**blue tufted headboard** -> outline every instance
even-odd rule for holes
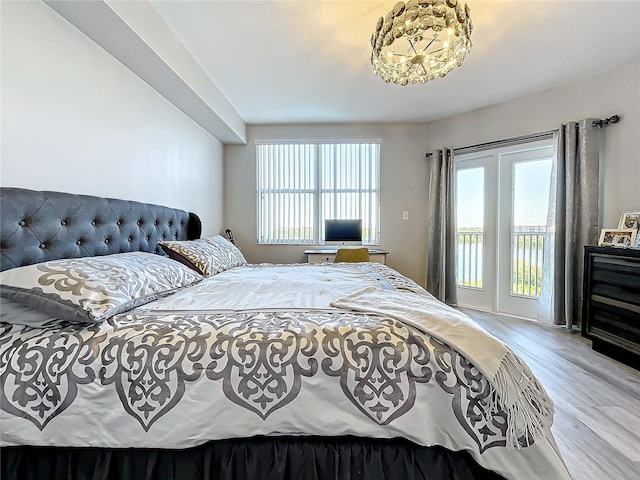
[[[18,188],[1,187],[0,195],[0,271],[50,260],[112,254],[133,251],[140,251],[162,253],[157,241],[168,239],[185,240],[199,238],[201,233],[201,222],[197,215],[185,211],[162,206],[131,201],[47,191],[36,191]]]

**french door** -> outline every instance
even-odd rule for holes
[[[553,139],[455,156],[456,236],[456,275],[459,305],[526,318],[536,318],[541,285],[549,191],[554,152]]]

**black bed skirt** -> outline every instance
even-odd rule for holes
[[[421,447],[402,439],[383,440],[354,438],[282,437],[257,437],[248,439],[213,441],[194,448],[173,450],[145,449],[56,448],[50,447],[5,447],[0,452],[1,469],[0,478],[6,480],[245,480],[496,480],[504,478],[479,466],[468,452],[453,452],[441,447]]]

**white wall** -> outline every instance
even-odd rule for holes
[[[257,245],[256,204],[256,174],[255,139],[298,138],[359,138],[368,137],[381,138],[381,248],[388,249],[387,265],[418,278],[426,261],[425,232],[427,221],[425,207],[427,200],[427,162],[425,155],[427,143],[424,138],[424,124],[335,124],[331,125],[295,125],[247,126],[247,145],[225,145],[225,225],[232,229],[236,240],[249,262],[303,262],[307,260],[303,253],[305,246],[271,245]],[[402,221],[403,210],[409,211],[409,221]]]
[[[429,137],[429,147],[434,148],[440,145],[465,146],[558,128],[560,124],[591,117],[606,118],[614,114],[621,115],[621,123],[605,126],[603,138],[604,142],[601,158],[601,227],[617,227],[622,210],[640,209],[640,57],[636,57],[606,74],[552,89],[539,93],[428,124],[424,133]]]
[[[222,226],[223,175],[222,144],[187,117],[159,94],[42,2],[15,2],[2,0],[1,5],[1,142],[0,185],[41,190],[53,190],[120,198],[160,204],[196,212],[202,217],[204,235],[218,233]]]
[[[387,264],[424,285],[427,250],[426,238],[428,187],[426,152],[445,146],[459,147],[554,129],[562,123],[589,117],[605,118],[614,114],[621,114],[622,122],[605,128],[602,173],[602,226],[616,226],[622,210],[640,209],[640,88],[640,56],[605,75],[427,124],[291,125],[248,126],[248,145],[226,145],[224,150],[225,164],[225,224],[233,229],[236,238],[250,262],[285,262],[304,261],[303,246],[261,246],[256,244],[255,138],[381,137],[381,246],[390,251]],[[409,210],[409,221],[401,221],[401,210]]]

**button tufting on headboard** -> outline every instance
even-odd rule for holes
[[[163,252],[156,242],[163,238],[174,238],[180,240],[199,238],[201,233],[200,219],[195,214],[162,206],[131,201],[65,193],[2,187],[0,191],[0,270],[56,259],[102,255],[132,251]]]

